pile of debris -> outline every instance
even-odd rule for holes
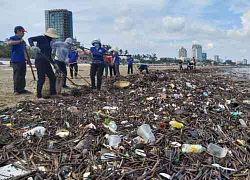
[[[228,77],[214,69],[210,70],[201,70],[195,73],[189,72],[181,73],[175,70],[155,71],[148,75],[143,74],[104,80],[105,90],[100,92],[92,92],[85,88],[72,90],[72,94],[60,99],[49,100],[42,102],[21,102],[14,108],[3,110],[0,115],[1,124],[0,155],[0,179],[103,179],[197,179],[245,179],[250,178],[250,124],[249,120],[250,100],[249,83],[234,82]],[[128,81],[124,89],[113,84],[118,81]]]

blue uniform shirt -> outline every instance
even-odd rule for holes
[[[92,63],[104,63],[104,59],[103,56],[106,52],[106,50],[105,49],[101,47],[97,50],[95,47],[91,47],[90,49],[92,53],[93,57],[93,59]]]
[[[147,70],[148,66],[144,64],[141,64],[139,69],[143,70]]]
[[[24,46],[21,42],[19,43],[11,46],[11,62],[14,63],[26,62],[25,54],[24,50]],[[15,41],[20,40],[20,38],[16,35],[11,37],[8,39]]]
[[[114,63],[120,63],[120,58],[118,53],[116,52],[115,51],[114,58]]]
[[[77,63],[77,60],[79,56],[77,52],[70,51],[68,56],[69,60],[69,63],[72,64]]]
[[[128,65],[132,65],[134,60],[132,59],[134,58],[130,57],[127,59]]]

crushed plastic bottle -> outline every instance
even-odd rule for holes
[[[248,127],[244,120],[243,119],[239,119],[239,121],[242,126],[242,127],[247,128],[248,128]]]
[[[249,104],[250,106],[250,100],[243,100],[244,105],[245,104]]]
[[[68,111],[72,113],[77,114],[80,112],[79,108],[75,106],[70,106],[72,107],[68,107],[67,110]]]
[[[206,97],[210,96],[209,95],[208,92],[203,92],[203,96]]]
[[[116,131],[117,130],[117,126],[115,122],[114,121],[110,121],[110,123],[108,125],[110,130],[112,131]]]
[[[240,116],[244,113],[240,112],[236,111],[237,112],[231,112],[230,114],[234,116]]]
[[[40,126],[39,126],[37,127],[36,127],[24,133],[23,132],[23,137],[26,137],[35,135],[39,138],[42,138],[44,136],[46,129],[44,127]]]
[[[184,125],[183,124],[176,121],[170,121],[169,123],[172,128],[181,129]]]
[[[229,151],[225,148],[223,148],[217,145],[210,143],[207,148],[207,149],[212,155],[217,157],[219,158],[223,158],[227,155],[227,151]]]
[[[206,149],[206,148],[201,145],[195,145],[187,144],[183,144],[182,147],[182,152],[185,153],[200,153],[207,150]]]

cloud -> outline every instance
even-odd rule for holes
[[[236,13],[244,13],[249,10],[250,6],[250,1],[248,0],[230,0],[229,3],[229,11]]]
[[[241,49],[240,52],[242,53],[246,53],[247,51],[247,49]]]
[[[167,31],[172,32],[177,32],[182,31],[185,27],[185,18],[183,17],[176,17],[166,16],[162,18],[162,20],[163,24]]]
[[[205,50],[210,50],[214,48],[214,44],[211,42],[205,45]]]

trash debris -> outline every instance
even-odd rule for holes
[[[179,143],[177,142],[173,142],[172,141],[171,146],[177,148],[183,146]]]
[[[228,150],[225,148],[223,148],[217,145],[210,143],[207,148],[207,149],[212,155],[217,157],[220,158],[224,158],[227,154]]]
[[[114,154],[110,153],[105,153],[101,156],[101,160],[106,160],[115,159],[116,157]]]
[[[137,134],[142,137],[145,141],[146,143],[150,142],[151,143],[155,142],[156,139],[155,138],[154,134],[153,134],[151,129],[149,125],[148,124],[144,124],[140,126],[137,131]]]
[[[113,132],[115,132],[117,130],[117,126],[115,122],[114,121],[110,121],[108,125],[109,129]]]
[[[183,124],[176,121],[170,121],[169,124],[170,124],[172,128],[181,129],[184,125]]]
[[[244,120],[243,119],[239,119],[239,121],[242,126],[242,127],[247,128],[248,128],[248,127]]]
[[[68,107],[67,110],[68,111],[72,113],[77,114],[80,112],[79,108],[75,106],[70,106],[72,107]]]
[[[171,176],[169,174],[163,173],[159,173],[159,175],[165,178],[170,179],[171,179]]]
[[[146,100],[149,101],[153,100],[155,98],[153,97],[147,97]]]
[[[231,171],[237,171],[235,169],[223,167],[218,164],[212,164],[213,167],[220,168],[224,170]]]
[[[44,136],[46,129],[44,127],[40,126],[36,127],[24,133],[23,132],[23,137],[33,136],[34,135],[38,137],[38,138],[42,138]]]
[[[234,116],[239,116],[243,114],[242,112],[231,112],[230,114]]]
[[[25,101],[20,102],[18,106],[0,111],[1,130],[0,149],[0,160],[2,168],[9,164],[23,160],[15,167],[29,173],[22,173],[20,179],[63,179],[67,180],[80,179],[171,179],[175,180],[188,179],[249,179],[250,159],[250,142],[249,138],[250,128],[244,128],[243,120],[248,127],[250,118],[248,98],[250,83],[232,80],[232,75],[225,75],[223,70],[214,68],[206,69],[197,69],[193,71],[162,70],[150,71],[150,74],[135,74],[125,77],[121,76],[103,80],[103,90],[99,92],[93,92],[86,86],[62,94],[62,97],[41,102]],[[35,134],[26,139],[23,134],[39,126],[47,129],[41,139]],[[125,88],[114,88],[114,83],[119,80],[131,83]],[[80,110],[75,113],[66,109],[73,106]],[[119,136],[118,141],[109,142],[112,136]],[[116,128],[108,128],[112,125],[114,121]],[[0,172],[0,180],[5,174]],[[175,84],[173,88],[168,84]],[[230,114],[237,111],[237,115]],[[208,93],[207,98],[204,93]]]
[[[121,139],[119,135],[110,135],[108,138],[109,145],[114,148],[117,148],[120,143],[121,143]]]
[[[11,164],[7,165],[2,167],[0,167],[0,178],[1,180],[13,178],[19,176],[23,176],[30,173],[30,171],[27,171],[20,168],[17,166],[19,166],[22,164],[19,162],[14,163],[17,165]]]
[[[135,154],[143,157],[146,157],[146,155],[144,151],[145,150],[137,149],[135,150]]]
[[[195,145],[187,144],[183,144],[182,147],[182,152],[185,153],[200,153],[207,150],[206,149],[206,148],[200,145]]]
[[[56,135],[62,138],[69,136],[69,131],[65,129],[60,129],[56,131]]]

